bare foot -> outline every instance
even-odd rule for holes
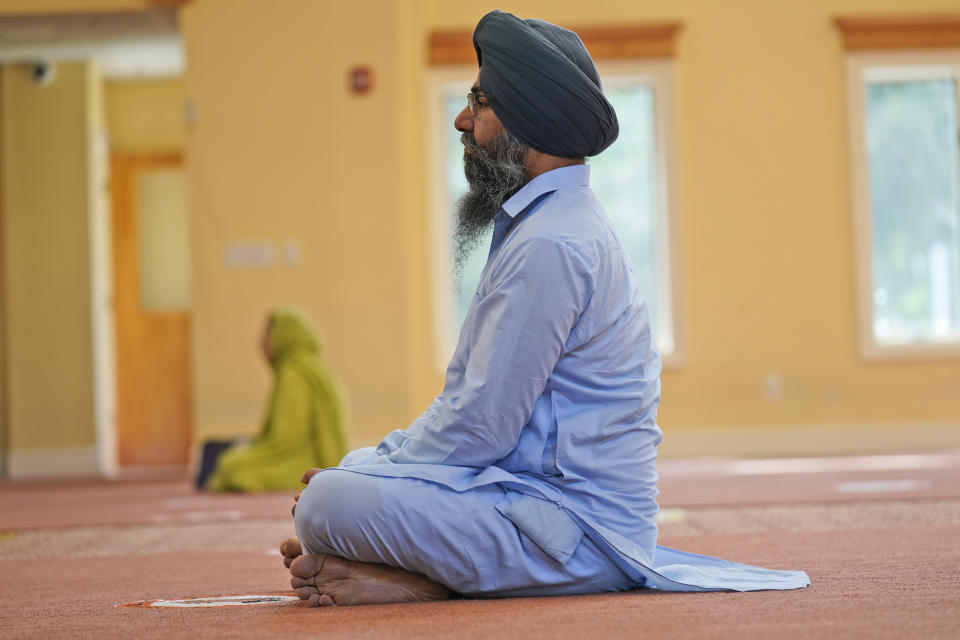
[[[357,562],[330,555],[301,555],[292,562],[290,569],[292,575],[291,584],[301,599],[309,601],[310,606],[354,605],[443,600],[451,596],[448,589],[422,575],[385,565]]]
[[[280,545],[280,551],[284,558],[284,564],[289,569],[294,559],[302,555],[302,548],[300,542],[295,538],[289,538]]]

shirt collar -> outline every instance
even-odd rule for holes
[[[541,174],[529,182],[502,205],[503,210],[512,218],[522,211],[541,195],[568,186],[589,186],[589,166],[584,164],[561,167]]]

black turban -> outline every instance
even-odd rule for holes
[[[541,20],[532,19],[522,20],[511,14],[494,10],[484,16],[474,31],[473,42],[481,69],[479,84],[492,108],[509,133],[531,148],[559,157],[576,158],[599,154],[616,140],[619,130],[616,112],[603,95],[600,80],[592,60],[576,33]]]

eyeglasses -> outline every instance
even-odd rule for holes
[[[476,117],[481,109],[490,106],[488,102],[486,102],[486,98],[484,94],[473,93],[472,91],[467,93],[467,98],[468,106],[473,116]],[[482,103],[481,100],[485,100]]]

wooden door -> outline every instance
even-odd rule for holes
[[[158,302],[151,290],[168,275],[190,268],[178,262],[189,259],[189,247],[179,245],[189,240],[175,236],[163,257],[175,263],[159,266],[145,264],[146,252],[156,258],[157,249],[149,250],[152,241],[143,214],[149,210],[153,227],[167,215],[186,216],[182,194],[163,194],[163,185],[182,185],[183,161],[179,154],[146,156],[114,155],[111,164],[111,186],[113,210],[113,255],[117,364],[117,437],[119,464],[126,465],[187,463],[191,440],[190,305],[180,294]]]

